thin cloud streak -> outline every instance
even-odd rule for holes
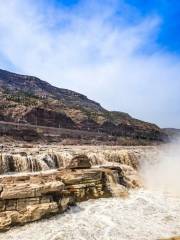
[[[7,62],[11,62],[20,73],[35,75],[57,86],[74,90],[82,93],[86,95],[90,98],[100,102],[105,107],[112,110],[125,111],[137,118],[157,123],[161,126],[169,126],[180,127],[180,108],[177,103],[180,101],[180,95],[178,91],[180,88],[180,59],[177,57],[163,51],[156,43],[156,37],[161,24],[161,19],[157,16],[147,16],[131,23],[126,17],[127,12],[133,16],[134,13],[130,7],[123,2],[119,5],[116,1],[110,1],[103,5],[103,9],[95,0],[90,6],[85,0],[75,7],[67,8],[56,8],[52,5],[44,6],[42,1],[6,0],[8,1],[2,1],[0,11],[0,30],[2,34],[0,41],[0,53],[6,61],[0,58],[1,66],[6,68],[9,66]],[[122,14],[117,14],[118,10]]]

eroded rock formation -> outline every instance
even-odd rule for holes
[[[91,169],[71,170],[69,169],[43,173],[33,174],[29,174],[18,176],[8,176],[0,178],[0,229],[1,231],[9,229],[11,226],[24,224],[28,222],[35,221],[43,217],[57,213],[60,213],[64,211],[70,206],[77,202],[86,200],[91,198],[95,198],[115,196],[127,196],[127,190],[125,182],[122,172],[120,169],[102,168]]]
[[[21,149],[17,152],[1,153],[0,167],[2,175],[0,175],[0,230],[4,231],[15,225],[19,225],[34,221],[53,214],[61,213],[77,202],[104,197],[123,197],[128,195],[128,189],[138,187],[141,185],[137,171],[138,163],[137,157],[127,150],[120,150],[110,154],[109,152],[103,150],[98,153],[95,160],[92,150],[90,154],[83,148],[74,150],[70,149],[57,152],[43,150],[43,154],[39,149],[33,149],[29,152]],[[11,175],[10,172],[17,173]],[[33,171],[40,171],[38,172],[31,172]],[[9,173],[6,175],[2,174]]]

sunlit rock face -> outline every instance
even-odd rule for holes
[[[0,157],[0,230],[4,231],[15,225],[19,225],[34,221],[56,213],[61,213],[77,202],[93,199],[108,197],[127,197],[129,189],[139,188],[142,184],[138,171],[141,159],[142,149],[135,148],[91,147],[84,146],[78,147],[72,147],[44,146],[33,146],[29,148],[25,146],[12,148],[6,148],[1,152]],[[147,153],[150,150],[146,149]]]
[[[92,168],[80,169],[78,165],[77,168],[40,172],[42,173],[31,173],[27,174],[0,176],[0,230],[3,231],[8,229],[14,225],[20,225],[37,220],[44,217],[57,213],[61,213],[77,202],[86,201],[84,200],[106,197],[113,197],[128,196],[128,190],[126,181],[123,170],[119,167],[108,167]]]
[[[30,224],[21,228],[12,228],[10,232],[2,233],[1,238],[4,240],[10,239],[12,235],[14,240],[19,240],[26,236],[26,239],[42,240],[70,240],[74,239],[91,240],[98,239],[102,240],[106,239],[110,239],[114,240],[119,239],[127,240],[132,239],[149,240],[156,239],[178,240],[178,237],[170,237],[179,235],[180,223],[180,200],[176,192],[172,191],[161,192],[162,188],[162,181],[158,183],[159,176],[162,179],[167,191],[167,179],[168,181],[166,168],[175,178],[171,179],[170,183],[179,183],[177,174],[179,170],[179,151],[174,148],[169,151],[168,146],[162,147],[108,147],[80,146],[72,147],[68,146],[64,147],[52,146],[19,146],[13,148],[9,147],[5,147],[2,152],[1,157],[0,194],[0,231],[8,230],[15,225],[21,225],[41,219],[51,215],[61,213],[61,216],[57,215],[49,219]],[[147,182],[151,178],[151,189]],[[154,181],[158,187],[154,190]],[[32,163],[27,159],[34,159]]]

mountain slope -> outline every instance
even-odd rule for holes
[[[180,136],[180,129],[170,128],[164,128],[163,131],[168,135],[171,140],[176,140],[177,141],[178,140],[179,142]]]
[[[158,126],[135,119],[126,113],[110,111],[105,110],[100,104],[89,99],[85,96],[76,92],[65,89],[58,88],[51,85],[50,84],[35,77],[16,74],[4,70],[0,70],[0,121],[18,122],[51,127],[60,127],[72,129],[85,130],[106,133],[117,137],[121,136],[139,139],[162,141],[168,137],[164,134]]]

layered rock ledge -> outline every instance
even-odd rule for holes
[[[17,175],[3,176],[0,177],[0,231],[8,230],[11,226],[24,224],[30,222],[35,221],[53,214],[65,212],[64,211],[68,208],[78,202],[90,199],[94,199],[102,197],[121,196],[127,196],[127,188],[130,185],[124,175],[124,171],[121,167],[117,166],[81,169],[80,170],[77,164],[77,169],[62,169],[36,173],[29,173]]]
[[[22,225],[55,214],[63,212],[76,203],[90,199],[106,197],[128,196],[128,189],[141,186],[141,182],[138,173],[138,168],[140,159],[145,157],[146,153],[153,152],[153,148],[125,148],[99,147],[97,148],[88,146],[70,147],[59,148],[58,146],[38,146],[33,147],[25,146],[16,146],[18,147],[5,146],[0,153],[0,231],[4,231],[15,225]]]

